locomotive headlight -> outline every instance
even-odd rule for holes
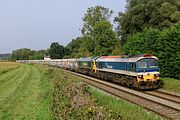
[[[159,77],[159,74],[154,74],[154,76]]]
[[[143,75],[138,75],[138,78],[143,78]]]

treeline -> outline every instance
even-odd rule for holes
[[[180,34],[180,0],[127,0],[126,9],[124,13],[120,12],[117,17],[114,18],[114,24],[110,22],[113,11],[109,9],[102,6],[89,7],[83,17],[83,26],[81,30],[82,35],[74,39],[65,47],[56,42],[55,42],[50,45],[50,49],[46,50],[46,52],[50,57],[54,59],[63,58],[74,58],[94,56],[107,55],[113,55],[128,54],[126,55],[139,54],[150,53],[156,55],[160,60],[162,77],[163,76],[171,77],[180,79]],[[29,60],[32,57],[28,57]],[[116,26],[114,30],[114,26]]]
[[[18,49],[13,51],[11,56],[11,60],[13,61],[18,60],[35,60],[44,59],[44,55],[45,55],[49,54],[47,52],[47,50],[41,50],[37,51],[26,48],[21,48],[23,49]]]
[[[114,23],[115,21],[117,27],[113,31],[113,24],[109,20],[113,13],[113,11],[101,6],[97,6],[89,8],[88,9],[83,18],[84,25],[81,31],[83,35],[72,40],[66,47],[70,50],[70,54],[66,57],[74,57],[76,58],[89,56],[110,55],[116,55],[123,54],[122,50],[124,47],[128,39],[132,35],[137,34],[145,29],[152,28],[157,29],[161,31],[170,27],[176,24],[180,19],[180,0],[127,0],[126,11],[125,13],[120,12],[117,17],[114,18]],[[130,52],[125,54],[131,54]],[[148,40],[151,41],[151,39]]]
[[[18,60],[40,60],[45,59],[43,58],[49,56],[53,59],[62,59],[66,54],[70,54],[68,53],[69,49],[68,51],[64,46],[61,45],[57,42],[53,42],[52,44],[51,42],[50,48],[46,50],[37,50],[39,51],[29,49],[27,48],[18,49],[13,51],[11,56],[11,60],[13,61]]]

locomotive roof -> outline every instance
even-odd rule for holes
[[[89,57],[85,58],[79,58],[78,61],[90,61],[94,60],[94,57]]]
[[[134,55],[136,56],[121,58],[123,57],[107,57],[109,56],[105,57],[105,56],[100,57],[95,61],[109,62],[136,62],[141,59],[146,58],[153,58],[158,60],[158,58],[150,54],[142,54],[140,55]]]

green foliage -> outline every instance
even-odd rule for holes
[[[175,78],[180,79],[180,35],[180,23],[177,23],[177,24],[169,28],[162,31],[155,29],[149,28],[151,29],[145,29],[143,32],[135,34],[129,37],[126,44],[125,44],[123,48],[123,52],[126,54],[131,54],[129,55],[135,54],[150,53],[155,55],[159,58],[161,67],[161,75],[163,76]]]
[[[38,51],[34,51],[34,54],[28,58],[31,60],[37,60],[44,59],[44,56],[48,54],[46,50],[40,50]]]
[[[131,55],[136,54],[149,53],[154,54],[155,43],[157,39],[159,36],[160,31],[157,29],[149,28],[151,29],[145,29],[143,32],[135,34],[129,37],[126,43],[123,48],[123,54],[127,54]]]
[[[95,55],[99,56],[100,55],[108,55],[112,54],[113,50],[115,47],[115,46],[118,42],[117,37],[115,33],[112,29],[112,26],[110,22],[106,21],[102,21],[98,23],[97,23],[94,28],[92,34],[94,40],[96,45],[95,48],[95,52],[94,50]]]
[[[11,59],[14,60],[25,60],[29,59],[29,55],[30,56],[33,54],[31,50],[26,48],[22,48],[24,49],[18,49],[13,51]]]
[[[49,51],[50,57],[53,59],[62,59],[64,57],[65,53],[64,47],[57,42],[52,42],[54,43],[51,43]]]
[[[24,49],[18,49],[13,51],[11,56],[11,60],[15,61],[16,60],[36,60],[43,59],[45,54],[47,54],[47,51],[45,50],[41,50],[37,51],[26,48],[22,48]]]
[[[91,35],[86,35],[82,37],[78,37],[78,38],[72,40],[67,46],[67,47],[70,51],[71,54],[67,57],[72,58],[87,57],[91,56],[108,55],[119,55],[120,53],[120,44],[117,37],[116,33],[113,31],[111,23],[108,21],[101,21],[97,23],[96,24],[93,29],[91,33]]]
[[[83,41],[82,37],[77,37],[77,38],[72,40],[65,48],[68,49],[70,54],[67,56],[65,57],[70,58],[77,58],[82,55],[79,55],[79,50],[82,46],[83,48]]]
[[[88,8],[88,10],[87,11],[83,18],[84,24],[83,28],[82,29],[82,33],[85,34],[89,34],[87,35],[91,34],[91,33],[93,29],[96,24],[97,23],[104,20],[108,20],[112,14],[113,12],[114,11],[110,10],[107,8],[100,6],[97,6],[93,7]]]
[[[72,40],[72,42],[67,45],[67,47],[70,51],[70,55],[66,56],[69,57],[76,57],[74,58],[85,57],[101,55],[115,55],[120,53],[120,46],[116,33],[113,31],[111,23],[109,22],[109,18],[110,18],[113,12],[113,11],[101,6],[96,6],[94,7],[88,8],[87,13],[83,16],[84,25],[82,29],[82,32],[83,36],[77,38]]]
[[[172,26],[172,27],[161,32],[158,39],[157,40],[155,44],[156,44],[156,54],[159,58],[161,63],[162,69],[161,73],[165,76],[168,77],[170,77],[180,79],[180,23],[176,24],[178,25]]]
[[[128,35],[131,35],[137,32],[139,32],[143,30],[145,28],[153,27],[154,28],[162,29],[167,28],[176,23],[180,20],[180,9],[178,0],[128,0],[127,5],[127,9],[125,13],[119,13],[118,17],[115,18],[115,23],[116,21],[118,25],[116,29],[119,36],[121,36],[121,43],[123,44],[126,42]]]

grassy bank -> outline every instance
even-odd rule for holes
[[[106,119],[110,119],[113,118],[114,120],[118,119],[127,120],[157,120],[161,118],[152,113],[147,111],[141,107],[128,102],[127,101],[116,98],[114,98],[110,96],[108,96],[99,91],[94,89],[90,89],[90,92],[92,97],[96,102],[97,100],[98,105],[102,106],[106,112],[105,117]]]
[[[67,119],[77,120],[81,119],[88,120],[86,119],[103,120],[152,120],[156,120],[160,119],[159,117],[152,113],[147,111],[141,107],[138,106],[130,103],[126,101],[117,99],[106,95],[105,94],[94,89],[89,87],[88,85],[82,82],[79,78],[75,76],[64,72],[64,71],[57,69],[49,69],[48,72],[48,76],[49,74],[52,79],[53,89],[53,106],[52,108],[54,119],[64,119],[69,120]]]
[[[163,80],[164,85],[163,89],[165,89],[171,91],[180,93],[180,80],[171,78],[161,78],[161,80]]]

